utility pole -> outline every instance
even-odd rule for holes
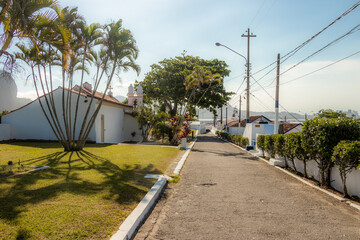
[[[280,54],[278,54],[277,57],[277,66],[276,81],[276,85],[275,102],[275,119],[274,130],[274,134],[278,134],[278,127],[279,109],[279,84],[280,66]]]
[[[240,93],[239,100],[239,125],[238,123],[239,130],[240,132],[241,123],[240,125],[241,121],[241,95]]]
[[[227,117],[228,113],[228,109],[226,105],[226,132],[227,130],[228,118]]]
[[[249,123],[250,121],[250,84],[250,38],[252,37],[256,37],[256,35],[250,34],[250,30],[248,27],[247,34],[248,35],[242,34],[241,38],[242,37],[247,37],[248,39],[247,59],[247,94],[246,115],[246,123]]]

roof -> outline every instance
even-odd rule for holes
[[[98,99],[100,100],[103,96],[104,94],[96,91],[91,91],[83,87],[81,87],[80,92],[81,93],[89,97],[91,97],[93,94],[94,92],[94,98]],[[115,98],[115,97],[108,95],[105,94],[104,101],[117,104],[122,106],[132,108],[132,106],[122,103]],[[73,92],[78,93],[79,89],[79,85],[75,85],[72,89]]]
[[[280,123],[283,127],[283,132],[284,134],[290,131],[300,125],[300,126],[304,126],[303,125],[302,123],[294,123],[282,122]]]
[[[105,94],[104,101],[109,102],[122,106],[127,107],[132,109],[133,107],[129,105],[125,104],[122,103],[115,98]],[[4,116],[11,113],[19,110],[37,101],[41,98],[50,93],[52,93],[57,90],[60,89],[62,89],[62,87],[57,87],[59,88],[55,89],[48,93],[39,97],[32,101],[26,104],[3,115],[1,116]],[[90,97],[92,96],[92,91],[90,91],[84,88],[82,88],[80,94],[80,95]],[[103,94],[99,92],[96,91],[94,97],[95,98],[100,100],[102,98]],[[79,86],[77,85],[76,84],[72,90],[71,88],[71,92],[78,94]],[[65,90],[69,90],[70,89],[64,88]]]
[[[267,122],[271,122],[271,120],[263,115],[257,115],[255,116],[250,116],[249,121],[250,119],[250,123],[254,122],[260,118],[265,118],[263,119]],[[228,126],[231,127],[238,127],[239,120],[238,122],[238,120],[234,120],[232,121],[228,121]],[[240,127],[245,127],[246,125],[246,119],[242,119],[240,123]]]

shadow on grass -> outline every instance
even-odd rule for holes
[[[14,220],[21,212],[26,211],[28,204],[36,204],[55,197],[63,193],[68,193],[80,195],[95,195],[102,191],[106,193],[104,198],[113,200],[121,204],[132,204],[140,201],[146,192],[143,188],[150,187],[154,182],[150,179],[145,179],[144,176],[149,173],[160,173],[152,164],[146,166],[136,165],[122,165],[120,167],[109,160],[86,151],[81,151],[77,152],[58,152],[37,158],[30,159],[21,162],[28,164],[38,164],[50,166],[51,168],[47,170],[21,175],[12,179],[6,178],[0,178],[0,184],[10,186],[0,193],[0,219]],[[93,179],[91,174],[100,175]],[[82,177],[85,173],[86,179]]]
[[[1,146],[1,143],[4,143],[8,145],[18,146],[27,147],[34,147],[42,149],[57,148],[62,147],[60,143],[56,141],[50,141],[32,140],[14,140],[16,141],[5,142],[0,142],[0,144]],[[86,147],[98,147],[96,148],[102,147],[106,147],[113,144],[99,144],[91,142],[87,143],[86,142]]]

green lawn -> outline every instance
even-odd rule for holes
[[[106,145],[90,144],[81,152],[65,153],[57,143],[18,142],[9,144],[0,144],[0,165],[6,165],[10,160],[17,164],[19,160],[25,165],[46,165],[51,167],[50,169],[9,178],[0,177],[0,239],[109,239],[111,235],[115,233],[120,225],[144,196],[155,181],[143,177],[149,173],[164,173],[171,162],[179,155],[180,151],[176,148],[156,146],[122,145]]]

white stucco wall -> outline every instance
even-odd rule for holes
[[[99,112],[96,119],[95,126],[96,138],[96,142],[101,143],[101,115],[104,115],[104,143],[117,143],[122,142],[123,129],[122,125],[124,121],[124,109],[119,106],[111,103],[103,102],[103,103]]]
[[[142,134],[142,132],[138,123],[134,117],[128,114],[125,114],[124,116],[123,135],[122,141],[140,141],[143,139]],[[135,136],[134,137],[131,135],[134,131],[135,132]]]
[[[347,175],[347,189],[349,194],[351,195],[355,195],[359,197],[360,197],[360,169],[358,168],[356,169],[355,169]],[[340,176],[339,171],[337,166],[334,166],[331,171],[331,186],[335,189],[341,192],[342,192],[342,182]],[[316,161],[312,160],[308,161],[307,160],[306,167],[307,173],[309,178],[315,178],[318,182],[320,178],[320,174]],[[304,168],[303,161],[296,159],[295,160],[295,164],[297,171],[303,174],[304,174]],[[286,161],[288,162],[288,166],[294,169],[292,165],[291,161]]]
[[[195,122],[191,122],[190,125],[190,129],[197,130],[199,130],[197,131],[201,134],[204,134],[206,131],[206,127],[205,123],[201,123],[200,121],[193,121]]]
[[[12,139],[11,138],[11,125],[7,124],[0,124],[0,141],[4,141]]]
[[[229,127],[229,133],[232,134],[241,135],[243,134],[245,129],[244,127],[239,127],[241,128],[237,127]]]
[[[32,139],[41,140],[57,140],[40,106],[39,100],[33,102],[26,106],[22,108],[3,116],[2,117],[2,124],[11,124],[11,139],[15,139],[28,140]],[[58,89],[54,91],[54,100],[60,122],[63,126],[62,107],[62,89]],[[80,125],[87,109],[89,102],[85,102],[86,98],[81,95],[79,105],[77,127],[77,134],[79,134]],[[89,136],[88,140],[95,140],[95,132],[96,131],[92,130]],[[48,114],[47,106],[44,98],[39,98]],[[74,94],[72,94],[72,101],[75,102],[77,96]],[[72,110],[72,121],[74,118],[75,106]],[[92,112],[95,110],[92,106]]]

